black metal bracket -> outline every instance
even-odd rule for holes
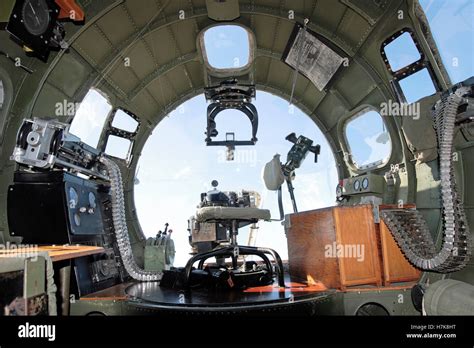
[[[257,142],[258,120],[258,112],[256,108],[251,102],[255,95],[255,86],[251,85],[239,85],[236,79],[230,79],[222,82],[219,86],[206,88],[205,93],[205,98],[211,102],[207,109],[207,120],[206,137],[205,141],[208,146],[225,146],[229,149],[233,149],[237,146],[253,145]],[[238,110],[245,114],[249,119],[252,125],[252,138],[249,140],[235,140],[232,135],[232,139],[227,139],[223,141],[215,141],[211,140],[218,135],[217,127],[215,119],[219,113],[228,109],[233,109]]]
[[[228,106],[220,102],[216,102],[209,105],[207,109],[207,120],[206,143],[209,146],[230,146],[253,145],[257,142],[258,118],[258,113],[254,105],[250,103],[243,102],[237,106]],[[235,109],[244,113],[249,119],[252,125],[252,138],[247,141],[236,140],[214,141],[210,138],[218,136],[218,132],[216,128],[216,123],[215,119],[219,113],[227,109]]]
[[[270,255],[274,259],[275,265],[275,269],[278,280],[278,286],[285,288],[283,264],[280,256],[275,250],[268,248],[245,246],[238,245],[234,246],[232,245],[207,252],[201,253],[192,257],[187,263],[185,267],[185,272],[184,285],[189,287],[189,281],[194,263],[199,262],[198,269],[203,269],[206,260],[212,257],[221,257],[230,256],[233,261],[233,269],[237,267],[235,254],[235,250],[237,247],[239,255],[255,255],[261,257],[266,265],[269,273],[273,276],[272,264],[266,255]]]

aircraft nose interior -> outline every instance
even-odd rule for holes
[[[10,308],[3,314],[54,315],[193,313],[258,314],[268,308],[278,314],[373,315],[405,315],[474,314],[474,269],[471,261],[474,190],[469,178],[473,170],[473,77],[453,82],[419,0],[373,1],[354,0],[286,1],[232,0],[154,1],[4,0],[0,6],[0,244],[10,246],[0,250],[0,285],[7,287],[16,271],[26,272],[34,279],[48,279],[30,293],[0,295],[0,307]],[[225,149],[225,162],[235,161],[238,150],[270,145],[262,133],[285,128],[256,104],[261,93],[271,93],[308,116],[322,134],[321,140],[295,126],[286,133],[284,153],[275,145],[274,155],[260,163],[264,193],[246,186],[244,170],[230,182],[243,185],[231,187],[218,183],[235,174],[229,171],[221,177],[210,163],[205,180],[213,186],[208,192],[189,184],[188,193],[196,198],[197,209],[187,212],[187,228],[166,223],[156,236],[146,235],[137,212],[134,192],[139,181],[136,173],[147,142],[162,121],[183,103],[198,95],[207,106],[192,111],[202,127],[192,131],[202,137],[201,147],[189,149],[190,157],[210,147]],[[295,190],[303,163],[319,166],[327,149],[334,157],[338,181],[328,207],[301,208],[299,197],[306,189]],[[247,138],[238,138],[217,118],[230,109],[238,112],[252,132]],[[255,242],[257,231],[268,227],[270,222],[286,240],[281,249]],[[393,45],[408,40],[394,51],[415,50],[415,60],[392,61]],[[179,265],[175,258],[179,238],[186,239],[187,262]],[[15,298],[35,299],[38,304],[32,309],[17,307]],[[356,133],[380,126],[379,134],[354,141]],[[278,212],[261,203],[266,193],[277,200]],[[153,150],[176,157],[178,145]],[[41,266],[29,267],[31,251],[42,258]],[[378,149],[371,156],[359,155],[364,146]],[[248,243],[237,239],[242,228],[248,229]],[[157,210],[152,217],[161,224],[169,221]],[[407,89],[407,82],[422,76],[426,76]],[[184,210],[184,203],[171,207],[175,211]],[[241,35],[237,45],[230,45],[235,35]],[[14,269],[14,259],[27,261]],[[398,300],[401,291],[408,296],[404,302]],[[170,185],[157,179],[156,185]]]

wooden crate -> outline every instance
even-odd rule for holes
[[[379,249],[377,245],[377,232],[373,218],[372,205],[360,205],[348,207],[334,207],[310,211],[289,215],[287,229],[289,263],[290,275],[299,279],[321,281],[329,288],[344,289],[349,286],[369,284],[381,286],[382,281]],[[358,259],[357,251],[363,251],[363,257]],[[346,253],[338,253],[337,247],[343,248]]]
[[[333,260],[327,260],[324,255],[324,245],[336,242],[336,235],[334,229],[333,208],[319,209],[321,210],[308,211],[296,214],[292,214],[287,217],[289,220],[289,228],[286,229],[288,244],[288,257],[290,276],[296,280],[308,280],[308,276],[314,280],[323,282],[329,288],[335,288],[340,287],[339,272],[339,264]]]

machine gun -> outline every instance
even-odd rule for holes
[[[313,145],[313,140],[301,135],[297,138],[294,132],[284,138],[294,144],[287,154],[287,158],[285,163],[280,163],[280,155],[275,155],[273,159],[265,165],[263,176],[266,187],[270,190],[278,191],[278,199],[280,214],[280,220],[282,220],[284,216],[282,201],[282,195],[281,186],[285,180],[286,181],[293,207],[294,212],[298,213],[292,182],[295,177],[295,170],[299,168],[310,151],[315,154],[314,161],[316,164],[320,153],[320,145]]]
[[[298,137],[296,137],[295,133],[290,133],[285,139],[289,141],[294,144],[290,150],[287,156],[287,161],[284,166],[284,170],[290,171],[294,171],[295,169],[299,168],[309,152],[315,153],[314,163],[317,163],[320,152],[320,145],[313,146],[313,140],[310,139],[301,135]]]
[[[78,172],[96,178],[108,180],[107,172],[100,163],[99,159],[101,154],[98,150],[84,143],[76,136],[69,133],[69,125],[53,120],[44,120],[35,118],[34,120],[25,119],[20,128],[17,137],[17,141],[11,159],[17,162],[24,168],[26,167],[30,169],[34,168],[38,171],[55,169],[66,170],[73,173]]]
[[[31,244],[84,244],[104,247],[104,255],[95,255],[75,261],[76,277],[76,288],[84,295],[116,284],[129,276],[139,281],[152,281],[161,279],[161,272],[144,271],[136,264],[131,248],[125,215],[123,184],[120,168],[113,160],[99,150],[84,143],[76,136],[69,133],[69,125],[55,120],[36,119],[24,120],[17,134],[17,141],[11,159],[18,163],[18,168],[14,174],[13,182],[8,191],[8,201],[7,210],[9,226],[12,235],[23,237],[23,242]],[[26,211],[29,218],[23,219]]]
[[[295,175],[294,171],[301,166],[307,155],[309,151],[315,154],[314,163],[317,163],[318,157],[320,153],[320,145],[313,146],[313,141],[310,139],[301,135],[297,139],[295,133],[290,133],[285,139],[293,143],[294,144],[288,153],[286,163],[283,165],[282,163],[282,170],[287,184],[291,199],[293,207],[294,212],[297,213],[298,212],[294,195],[294,188],[292,184],[292,180],[294,179]]]

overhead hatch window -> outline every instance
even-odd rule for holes
[[[298,25],[296,25],[292,35],[293,39],[291,39],[287,48],[283,60],[294,69],[302,72],[321,92],[334,75],[342,63],[344,59],[337,53],[321,41],[311,32]]]
[[[133,118],[130,114],[121,109],[117,109],[114,115],[113,121],[112,122],[112,126],[118,129],[126,131],[132,133],[136,132],[138,127],[138,121]]]
[[[104,95],[97,90],[91,89],[87,94],[80,105],[71,124],[70,133],[80,137],[83,142],[93,147],[97,147],[107,118],[112,108],[112,106]]]
[[[409,32],[405,32],[399,36],[384,47],[384,51],[389,64],[392,71],[395,72],[403,68],[408,66],[413,63],[418,61],[421,57],[420,53],[413,40]]]
[[[389,134],[386,130],[383,120],[379,113],[374,110],[369,109],[365,109],[350,119],[345,128],[345,134],[349,151],[352,157],[352,161],[357,168],[364,169],[378,166],[387,162],[391,153],[391,140]]]
[[[248,31],[243,27],[236,25],[219,25],[210,28],[205,31],[203,37],[203,54],[208,63],[212,68],[219,69],[238,69],[246,67],[250,62],[250,36]]]
[[[107,143],[105,153],[111,156],[122,159],[127,161],[129,160],[131,147],[132,142],[128,139],[121,137],[113,135],[109,135],[107,139]]]

